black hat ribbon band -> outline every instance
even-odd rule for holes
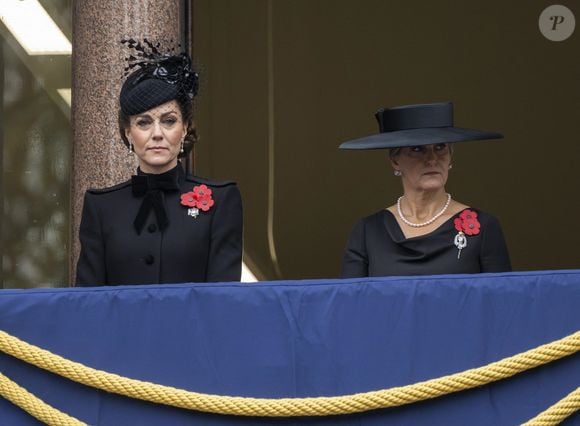
[[[375,115],[379,125],[379,129],[381,133],[385,132],[424,128],[432,128],[453,127],[453,104],[449,102],[447,103],[425,104],[380,109]]]

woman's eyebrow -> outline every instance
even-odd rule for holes
[[[177,111],[173,110],[172,110],[165,112],[161,114],[162,117],[170,114],[177,114]]]
[[[135,120],[141,118],[146,118],[151,119],[151,116],[148,114],[139,114],[134,117]]]

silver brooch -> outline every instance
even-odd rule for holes
[[[189,208],[187,212],[188,215],[194,217],[192,218],[197,218],[199,214],[199,209],[197,208]]]
[[[460,258],[461,250],[465,248],[467,245],[467,239],[465,235],[461,230],[455,237],[454,239],[454,243],[455,245],[458,249],[458,259]]]

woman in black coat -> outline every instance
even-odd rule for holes
[[[191,60],[186,54],[172,55],[160,54],[153,46],[130,41],[128,46],[143,53],[136,70],[128,76],[121,89],[119,119],[121,136],[130,153],[134,152],[140,166],[131,180],[109,188],[88,190],[85,195],[79,236],[81,247],[76,280],[77,286],[198,282],[239,281],[241,276],[242,244],[242,210],[239,190],[234,182],[216,182],[185,174],[177,158],[185,154],[195,140],[192,116],[192,99],[197,92],[198,77],[191,67]]]
[[[498,220],[491,215],[453,199],[445,189],[452,160],[452,143],[463,141],[501,138],[502,134],[478,130],[453,127],[453,105],[449,102],[405,106],[383,109],[376,113],[380,128],[379,134],[343,143],[341,149],[389,149],[390,162],[394,170],[394,175],[401,178],[403,194],[394,204],[358,221],[350,236],[342,263],[342,277],[356,277],[400,275],[424,275],[510,271],[511,267],[504,236]]]

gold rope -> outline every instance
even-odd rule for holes
[[[534,418],[523,424],[522,426],[550,426],[559,424],[568,417],[580,409],[580,387]]]
[[[0,395],[30,414],[38,420],[50,425],[69,426],[79,426],[86,424],[62,412],[47,404],[22,387],[17,384],[1,373],[0,374]]]
[[[521,372],[573,354],[580,350],[580,331],[553,342],[478,368],[406,386],[336,397],[286,398],[274,399],[238,397],[203,394],[123,377],[115,374],[97,370],[63,358],[48,351],[29,344],[0,330],[0,350],[25,362],[80,383],[109,392],[156,403],[205,412],[230,415],[280,417],[303,416],[323,416],[356,413],[377,409],[398,406],[436,397],[463,390],[469,389],[509,377]],[[578,410],[580,406],[576,404],[572,412]]]

